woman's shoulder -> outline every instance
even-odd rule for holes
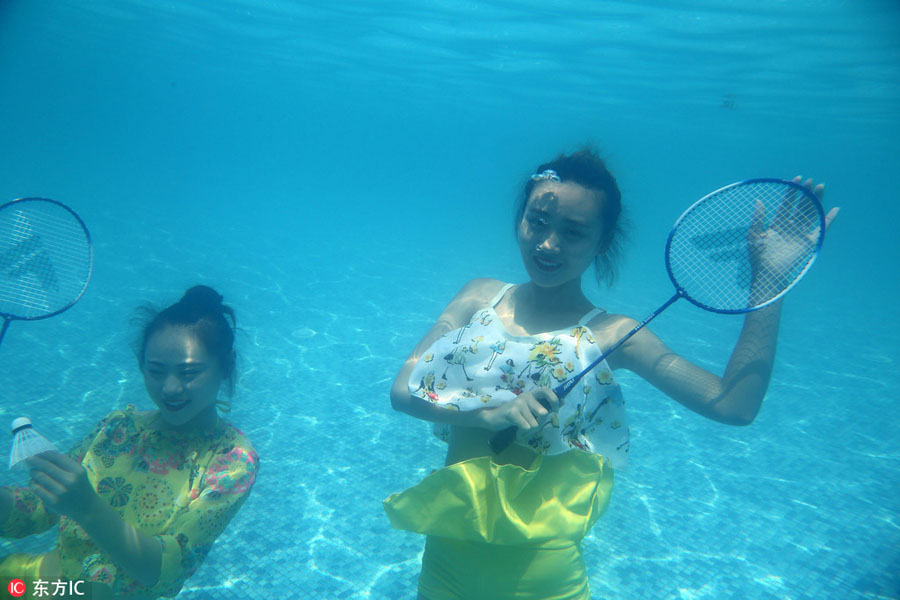
[[[466,283],[459,293],[466,293],[470,295],[489,299],[495,295],[505,286],[510,284],[500,280],[491,278],[475,278]]]
[[[607,348],[613,344],[625,335],[639,323],[629,316],[601,311],[586,324],[601,348]]]
[[[123,409],[115,409],[111,411],[96,425],[95,429],[100,430],[117,428],[125,424],[131,425],[134,429],[143,429],[150,413],[139,412],[134,405],[130,404]]]
[[[486,278],[478,278],[470,281],[464,285],[445,308],[440,320],[446,324],[448,331],[462,327],[480,310],[490,306],[492,300],[506,284],[498,280]]]
[[[607,361],[613,369],[625,368],[633,370],[636,364],[654,360],[664,353],[670,353],[663,341],[658,338],[649,328],[643,327],[637,331],[614,352],[608,356]],[[639,322],[635,319],[625,315],[603,313],[590,321],[589,326],[597,344],[602,349],[607,350],[628,335],[639,326]]]
[[[94,425],[87,435],[81,438],[79,442],[67,452],[73,459],[82,460],[91,447],[108,439],[114,439],[117,446],[127,443],[143,429],[142,418],[133,405],[129,405],[124,409],[114,409]]]
[[[473,312],[478,309],[489,305],[496,296],[505,286],[510,285],[505,282],[496,279],[488,278],[477,278],[471,280],[463,286],[454,299],[454,303],[464,304],[472,308]]]
[[[220,440],[225,443],[220,444],[226,453],[236,449],[238,450],[236,456],[240,456],[247,462],[254,464],[258,464],[258,454],[248,436],[232,423],[223,419],[223,426]]]
[[[251,442],[243,432],[232,424],[226,421],[221,433],[220,444],[206,475],[206,482],[212,491],[221,493],[240,494],[247,494],[254,484],[259,467],[259,457]]]

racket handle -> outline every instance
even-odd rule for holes
[[[584,376],[597,366],[611,354],[669,306],[682,296],[683,292],[679,290],[664,304],[641,322],[578,374],[555,387],[553,391],[560,402],[571,391]],[[493,435],[488,442],[493,453],[498,454],[507,448],[515,439],[517,427],[512,426]],[[549,411],[550,407],[540,398],[541,404]]]
[[[511,426],[494,434],[489,440],[488,445],[495,454],[498,454],[507,448],[515,439],[518,428],[515,426]],[[559,400],[561,400],[569,390],[565,389],[567,381],[553,389]],[[551,410],[549,403],[543,398],[538,398],[539,403],[547,410]]]
[[[515,426],[511,426],[494,434],[489,441],[489,446],[494,454],[499,454],[504,450],[514,441],[518,428]]]

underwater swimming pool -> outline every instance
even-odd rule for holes
[[[893,273],[898,256],[890,227],[900,211],[892,199],[900,125],[900,47],[888,33],[900,23],[900,11],[891,3],[677,3],[540,3],[349,3],[324,9],[312,3],[238,1],[215,5],[121,2],[7,3],[0,11],[0,85],[20,92],[0,98],[6,160],[0,161],[0,198],[47,196],[68,202],[86,220],[95,241],[95,276],[85,296],[70,312],[42,322],[13,322],[0,349],[0,421],[24,415],[60,446],[72,444],[113,407],[150,407],[130,348],[130,311],[144,301],[171,302],[191,283],[213,284],[237,310],[240,381],[230,418],[255,443],[262,465],[255,491],[178,598],[414,599],[423,538],[391,529],[380,502],[442,465],[444,449],[426,424],[390,410],[388,387],[405,357],[460,286],[476,275],[521,282],[524,276],[510,230],[516,187],[540,161],[590,140],[600,145],[623,189],[631,230],[621,281],[610,291],[585,283],[597,305],[641,318],[672,294],[663,266],[664,235],[685,206],[713,188],[749,176],[809,174],[828,183],[826,202],[844,207],[815,268],[787,300],[776,368],[764,408],[751,428],[729,428],[695,416],[628,373],[618,374],[628,405],[632,439],[629,469],[617,474],[612,504],[584,542],[595,599],[897,599],[900,586],[896,314],[888,310],[898,286]],[[710,368],[722,370],[740,320],[705,313],[685,303],[674,306],[652,326],[674,349]],[[0,553],[43,549],[54,539],[46,535],[23,542],[0,541]],[[4,470],[0,484],[22,483]]]

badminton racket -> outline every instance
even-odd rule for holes
[[[58,315],[72,306],[80,299],[86,289],[92,273],[93,249],[90,235],[83,221],[72,209],[57,201],[44,198],[21,198],[0,205],[0,316],[3,320],[0,335],[1,343],[11,320],[38,320]]]
[[[668,237],[665,250],[666,269],[676,291],[673,296],[609,348],[585,369],[554,388],[553,392],[561,401],[583,377],[678,299],[685,298],[702,309],[716,313],[739,314],[761,309],[783,297],[810,269],[823,243],[825,232],[825,216],[820,202],[810,190],[797,183],[778,179],[760,178],[734,183],[710,193],[693,204],[676,221]],[[517,428],[513,426],[494,434],[488,443],[495,453],[499,453],[515,440]],[[768,265],[760,266],[758,253],[752,248],[762,245],[766,246]],[[766,210],[772,206],[778,207],[773,211]]]

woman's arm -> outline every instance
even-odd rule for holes
[[[480,426],[480,411],[455,411],[444,408],[410,394],[408,384],[409,378],[419,359],[436,340],[446,333],[465,326],[477,310],[484,307],[502,286],[501,282],[490,279],[475,279],[466,284],[449,303],[436,322],[415,347],[395,378],[390,394],[391,404],[394,409],[423,420],[465,426]]]
[[[625,368],[634,372],[684,406],[706,417],[723,423],[735,425],[748,425],[755,419],[767,390],[774,362],[781,307],[781,301],[747,315],[741,334],[728,362],[724,374],[720,377],[692,363],[669,349],[655,334],[644,328],[608,358],[611,368]],[[636,324],[633,320],[622,318],[614,328],[626,333]]]
[[[435,324],[418,343],[395,378],[391,391],[391,404],[394,409],[423,420],[448,424],[452,426],[474,427],[497,431],[513,426],[528,430],[536,427],[540,418],[549,412],[541,403],[542,398],[554,411],[558,402],[551,390],[538,389],[521,394],[513,401],[497,407],[466,411],[450,410],[413,395],[409,391],[409,378],[421,355],[444,334],[465,326],[476,312],[486,306],[502,287],[504,283],[491,279],[475,279],[462,288],[445,309]]]
[[[22,538],[43,532],[58,524],[60,514],[49,511],[33,487],[10,487],[0,489],[0,537]],[[88,435],[65,454],[79,464],[96,436],[107,424],[107,419],[102,419]]]
[[[48,451],[28,459],[28,464],[31,469],[32,486],[46,507],[59,514],[66,515],[82,526],[94,543],[115,559],[117,564],[132,578],[147,586],[153,586],[159,578],[161,566],[161,548],[159,540],[143,533],[125,521],[96,494],[82,465],[63,454]]]
[[[611,367],[631,370],[686,407],[713,420],[736,425],[748,425],[755,419],[767,390],[773,366],[782,304],[780,300],[746,315],[741,333],[722,376],[717,376],[674,353],[656,336],[645,327],[608,358]],[[759,206],[747,239],[754,274],[765,273],[765,277],[754,277],[750,295],[759,294],[762,298],[771,297],[770,290],[761,289],[761,281],[776,281],[786,265],[790,265],[793,248],[800,250],[811,241],[800,236],[795,239],[783,233],[793,229],[777,219],[790,219],[780,212],[769,229],[763,230],[764,207]],[[597,330],[597,334],[604,339],[616,339],[637,324],[632,320],[621,316]],[[812,180],[807,180],[804,185],[821,200],[824,193],[824,185],[814,186]],[[834,207],[825,217],[826,229],[837,215],[838,209]]]
[[[59,516],[49,512],[31,487],[8,487],[0,489],[0,537],[19,539],[44,532],[59,523]]]

